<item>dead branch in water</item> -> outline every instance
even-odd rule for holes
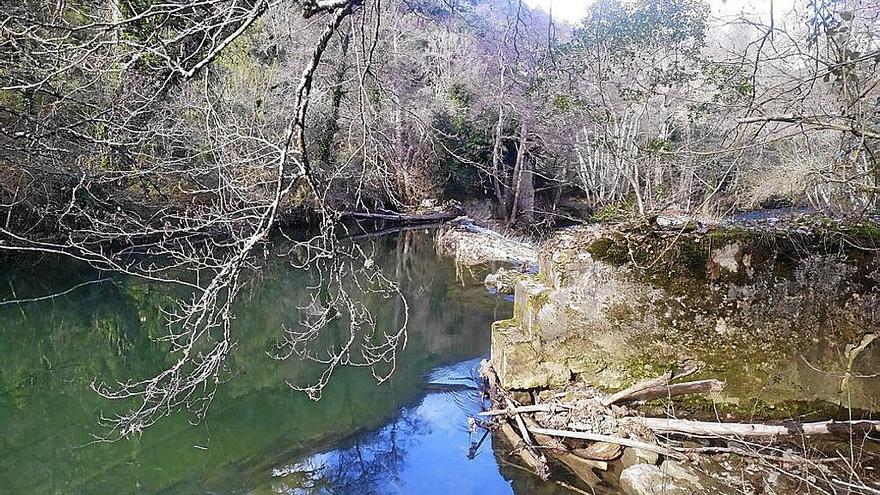
[[[552,404],[543,404],[522,406],[511,408],[499,409],[495,409],[488,411],[484,411],[479,413],[480,416],[507,416],[515,414],[541,412],[548,412],[553,413],[568,409],[572,409],[574,407],[572,406],[564,404],[550,403]]]
[[[527,428],[523,420],[519,415],[515,415],[519,432],[506,420],[502,420],[500,430],[514,446],[514,450],[534,471],[542,480],[548,480],[550,473],[546,458],[543,454],[539,452],[532,441]],[[497,404],[506,404],[509,409],[515,409],[516,406],[503,388],[493,368],[484,362],[479,372],[487,381],[488,385],[487,390],[491,399]]]
[[[420,223],[443,222],[453,220],[459,217],[458,212],[444,212],[424,214],[388,213],[360,212],[361,211],[345,211],[338,214],[344,218],[349,218],[369,220],[373,220],[392,221],[406,223]]]
[[[814,466],[820,464],[831,466],[848,460],[841,458],[812,459],[794,454],[771,455],[728,445],[696,447],[682,446],[665,436],[676,435],[714,438],[719,441],[755,438],[766,440],[822,435],[865,436],[880,429],[880,420],[759,423],[723,423],[636,416],[634,409],[613,405],[617,402],[629,402],[722,390],[725,383],[710,379],[673,384],[669,381],[695,373],[695,366],[668,372],[662,376],[642,381],[606,398],[589,391],[579,398],[575,389],[551,396],[546,403],[519,405],[503,387],[497,375],[488,363],[484,363],[480,373],[488,380],[488,393],[496,408],[479,413],[501,425],[501,430],[516,447],[513,451],[546,480],[549,475],[549,465],[561,465],[589,484],[598,480],[599,471],[612,471],[611,462],[628,462],[623,459],[616,461],[627,449],[658,454],[668,459],[685,460],[691,455],[708,454],[734,454],[768,463],[778,469],[777,465]],[[555,402],[574,393],[566,402]]]
[[[584,432],[552,429],[540,428],[535,428],[530,431],[536,434],[540,434],[559,437],[586,440],[596,442],[602,442],[616,444],[627,447],[635,448],[653,452],[673,458],[681,459],[683,456],[665,447],[654,444],[636,440],[608,435],[590,433]]]
[[[516,453],[521,458],[531,467],[532,471],[536,474],[543,480],[549,479],[549,469],[543,456],[539,456],[533,449],[526,448],[526,444],[513,427],[506,421],[501,424],[500,431],[505,435],[507,439],[514,447],[512,453]]]

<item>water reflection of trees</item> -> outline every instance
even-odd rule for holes
[[[125,476],[144,478],[141,490],[150,491],[181,483],[197,484],[207,476],[218,493],[232,486],[269,486],[264,467],[292,457],[284,450],[323,450],[331,437],[349,436],[359,429],[373,428],[399,415],[399,406],[414,404],[423,391],[424,373],[436,365],[474,357],[488,349],[488,329],[494,318],[493,305],[504,304],[487,297],[479,283],[463,286],[454,280],[454,267],[435,256],[429,235],[414,231],[405,239],[377,238],[375,258],[395,274],[399,249],[407,252],[401,264],[414,322],[408,345],[392,382],[376,389],[368,370],[348,369],[338,375],[323,401],[316,404],[288,390],[284,382],[311,372],[307,363],[289,362],[282,365],[265,357],[281,326],[294,323],[308,283],[280,257],[271,268],[259,273],[236,309],[236,324],[241,336],[226,365],[228,382],[217,397],[211,421],[211,449],[194,455],[193,444],[208,445],[202,429],[189,428],[186,415],[172,419],[142,441],[77,450],[75,455],[57,455],[66,448],[90,441],[98,414],[114,412],[88,388],[96,377],[115,379],[160,368],[168,358],[166,348],[152,339],[164,333],[164,311],[177,294],[163,286],[119,278],[112,283],[88,285],[55,300],[4,308],[0,313],[0,350],[4,358],[0,371],[0,436],[6,448],[19,451],[0,467],[0,493],[50,493],[56,485],[91,493],[113,493],[126,483]],[[396,423],[396,437],[389,445],[391,431],[380,431],[358,441],[365,464],[357,466],[356,452],[340,451],[338,461],[327,466],[339,469],[349,465],[349,481],[370,478],[369,466],[394,466],[392,454],[404,455],[409,426]],[[2,278],[0,297],[51,293],[96,277],[95,272],[69,264],[45,266],[56,276],[51,281],[40,272],[6,272]],[[382,318],[394,318],[398,311],[390,302],[373,301]],[[340,482],[326,486],[346,487],[340,472],[327,471],[327,476]],[[120,476],[103,476],[111,468]],[[510,314],[507,306],[497,312]],[[296,486],[287,476],[282,480]]]
[[[569,483],[570,486],[580,487],[577,491],[571,490],[557,483],[544,481],[537,477],[531,469],[521,464],[518,457],[510,455],[514,446],[503,440],[499,442],[500,436],[495,434],[493,444],[493,451],[498,462],[499,472],[504,479],[509,481],[514,495],[574,495],[578,493],[591,493],[595,495],[611,495],[621,493],[615,490],[611,490],[607,485],[590,486],[585,484],[575,476],[566,473],[563,467],[554,475]]]
[[[388,493],[382,488],[390,488],[399,484],[401,471],[405,468],[407,447],[417,441],[417,437],[429,432],[429,425],[413,410],[404,410],[398,420],[379,430],[358,438],[350,446],[312,457],[300,463],[272,470],[274,476],[280,479],[272,485],[275,493],[356,494]]]
[[[397,418],[378,430],[357,436],[341,448],[312,456],[304,461],[273,469],[272,474],[275,479],[271,489],[277,493],[351,494],[397,493],[412,482],[412,476],[424,467],[424,447],[442,442],[449,456],[460,455],[463,459],[469,435],[469,419],[481,409],[482,394],[473,386],[479,359],[473,359],[437,368],[423,376],[423,389],[427,392],[417,404],[401,409]],[[449,468],[462,459],[446,457],[435,459],[431,456],[432,470]],[[447,432],[456,430],[462,434],[447,436]]]

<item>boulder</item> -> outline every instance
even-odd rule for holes
[[[667,459],[660,466],[645,463],[635,464],[624,469],[620,476],[620,490],[627,495],[701,495],[707,493],[712,493],[716,495],[732,495],[740,492],[715,480],[709,475],[695,470],[685,464]]]
[[[648,377],[659,376],[677,363],[690,360],[705,363],[706,377],[725,381],[729,386],[711,397],[693,396],[687,408],[711,412],[716,404],[723,404],[732,416],[778,419],[830,409],[835,404],[866,410],[880,409],[880,378],[840,379],[857,368],[869,376],[880,358],[880,343],[866,347],[851,367],[846,358],[848,349],[859,345],[865,333],[880,333],[876,315],[880,302],[880,256],[816,238],[793,237],[735,227],[716,229],[708,233],[664,231],[642,227],[595,226],[566,230],[546,241],[539,251],[540,274],[525,274],[516,284],[514,315],[493,335],[492,358],[510,365],[500,374],[505,385],[523,387],[561,381],[568,377],[605,391],[616,391]],[[501,345],[506,340],[517,347],[505,350]]]
[[[689,495],[704,493],[704,489],[698,482],[694,482],[691,477],[680,477],[669,472],[665,472],[658,466],[651,464],[635,464],[625,469],[622,473],[620,479],[620,490],[627,495]]]
[[[659,458],[658,453],[636,448],[626,447],[620,460],[624,468],[639,464],[647,464],[654,465],[658,463]]]
[[[501,267],[499,270],[486,276],[484,283],[488,290],[493,290],[500,294],[513,294],[516,285],[524,276],[522,273],[515,270],[509,270]]]

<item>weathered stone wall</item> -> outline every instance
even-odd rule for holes
[[[880,409],[880,379],[869,375],[880,372],[880,331],[877,317],[880,304],[878,257],[864,247],[874,240],[860,231],[773,233],[726,228],[703,233],[595,226],[562,232],[542,246],[539,257],[540,272],[516,283],[514,317],[493,325],[492,358],[501,379],[508,388],[523,389],[557,386],[574,378],[605,389],[618,389],[644,377],[660,374],[675,363],[690,359],[705,364],[700,375],[726,380],[727,389],[711,399],[734,410],[776,411],[782,416],[814,401],[871,410]]]

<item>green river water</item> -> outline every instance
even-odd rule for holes
[[[104,400],[90,390],[90,382],[150,377],[171,360],[165,345],[154,340],[165,332],[162,309],[170,306],[168,288],[128,278],[84,286],[59,298],[0,306],[0,494],[245,493],[555,493],[556,489],[500,463],[489,437],[469,459],[467,417],[479,409],[478,396],[472,392],[427,393],[425,382],[466,379],[488,352],[491,322],[511,314],[511,303],[488,294],[481,284],[484,272],[458,274],[450,261],[436,257],[429,232],[411,232],[372,240],[388,275],[400,281],[410,304],[409,341],[392,379],[379,387],[366,369],[341,369],[316,403],[285,383],[313,372],[299,360],[275,361],[265,354],[278,339],[283,325],[295,325],[308,285],[304,275],[279,258],[248,286],[237,303],[234,333],[237,344],[229,361],[230,373],[218,392],[206,420],[194,425],[186,412],[171,415],[137,437],[112,443],[90,443],[94,434],[102,432],[97,419],[131,405]],[[52,294],[101,275],[64,260],[32,259],[6,270],[0,291],[3,300]],[[376,312],[380,325],[399,321],[401,305],[385,302]]]

